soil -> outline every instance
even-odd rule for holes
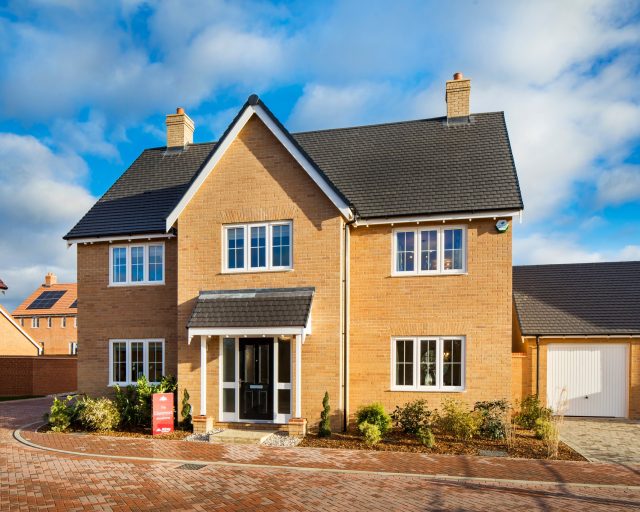
[[[140,438],[150,438],[164,440],[182,440],[193,433],[190,431],[176,429],[171,433],[153,436],[150,428],[133,430],[134,431],[123,431],[119,430],[115,431],[86,431],[71,428],[63,433],[69,434],[83,434],[101,436],[119,437]],[[38,429],[38,432],[50,432],[51,430],[49,425],[44,425]]]
[[[514,441],[510,448],[504,440],[496,441],[476,438],[471,440],[460,441],[448,435],[442,434],[435,430],[436,445],[432,448],[428,448],[419,443],[415,437],[398,432],[391,432],[379,443],[374,446],[367,446],[362,437],[352,432],[342,433],[333,433],[330,438],[320,438],[315,434],[308,434],[298,446],[308,447],[354,449],[385,451],[418,452],[437,454],[462,455],[479,455],[479,450],[502,451],[507,452],[509,457],[534,459],[547,459],[547,451],[544,441],[537,439],[532,431],[519,429],[515,432]],[[565,460],[582,461],[587,460],[565,444],[560,442],[556,460]]]

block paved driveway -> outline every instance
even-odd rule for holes
[[[48,398],[29,401],[0,403],[0,510],[99,510],[103,511],[146,510],[368,510],[561,510],[582,508],[590,510],[637,510],[640,505],[640,467],[631,465],[533,461],[413,454],[341,451],[300,448],[294,449],[248,446],[218,446],[177,441],[127,440],[83,435],[39,434],[24,428],[21,434],[26,441],[43,445],[49,449],[35,448],[18,442],[13,436],[14,428],[39,420],[49,404]],[[176,456],[202,460],[208,464],[197,472],[178,468],[183,461],[158,461]],[[81,455],[50,451],[71,449]],[[148,457],[153,460],[132,460],[125,457]]]
[[[561,439],[575,450],[589,460],[593,461],[627,463],[640,465],[640,421],[611,419],[605,418],[565,418],[561,431]]]

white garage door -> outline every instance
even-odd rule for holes
[[[547,404],[555,410],[559,408],[559,404],[566,398],[565,414],[569,416],[586,416],[625,417],[627,413],[627,346],[620,344],[568,344],[552,344],[548,346],[547,361]]]

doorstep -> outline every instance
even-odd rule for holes
[[[209,443],[254,444],[260,444],[268,437],[275,433],[275,430],[269,430],[261,429],[257,430],[241,429],[228,429],[209,435]]]

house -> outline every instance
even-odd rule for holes
[[[269,423],[295,433],[317,424],[325,390],[330,394],[333,428],[345,427],[359,406],[378,400],[388,408],[422,397],[434,408],[446,397],[472,402],[511,397],[512,293],[512,238],[509,226],[523,206],[503,112],[470,114],[470,81],[458,73],[446,85],[447,116],[402,122],[291,134],[256,95],[250,96],[218,142],[193,144],[194,123],[182,109],[166,117],[167,146],[145,150],[64,238],[77,246],[79,313],[78,384],[81,392],[106,395],[114,384],[128,384],[142,374],[155,382],[164,374],[178,374],[179,392],[189,390],[197,432],[219,424]]]
[[[537,393],[547,405],[573,416],[599,416],[640,418],[640,262],[611,262],[603,263],[514,266],[513,289],[515,311],[513,349],[526,354],[526,363],[523,367],[524,394]]]
[[[40,353],[41,349],[40,345],[26,332],[21,327],[4,307],[0,304],[0,356],[36,356]],[[0,395],[2,394],[2,390],[0,390]]]
[[[49,272],[45,277],[44,283],[39,287],[14,310],[13,317],[28,334],[37,341],[41,348],[41,353],[48,355],[75,355],[77,351],[77,287],[75,283],[57,283],[57,276]]]

